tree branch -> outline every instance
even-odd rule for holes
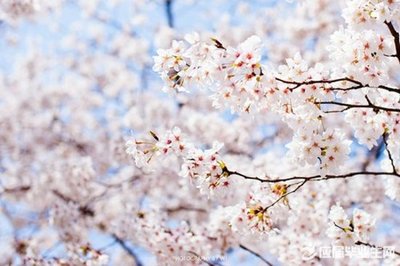
[[[52,190],[53,194],[65,202],[71,202],[75,204],[79,205],[78,210],[79,210],[80,213],[85,216],[89,216],[93,217],[95,214],[95,212],[87,205],[80,205],[79,204],[77,201],[63,194],[57,190]]]
[[[230,171],[227,169],[225,169],[226,173],[229,175],[235,175],[240,176],[246,179],[254,180],[262,182],[269,182],[269,180],[264,179],[256,177],[250,176],[248,176],[239,172],[235,171]],[[277,182],[279,182],[278,180]]]
[[[190,206],[176,206],[178,207],[170,208],[165,208],[164,210],[169,213],[173,213],[183,211],[190,211],[195,212],[206,213],[207,211],[206,209],[198,208]]]
[[[263,179],[258,177],[248,176],[244,174],[240,173],[236,171],[232,171],[228,170],[226,166],[222,169],[225,174],[229,175],[236,175],[244,178],[250,180],[255,180],[260,182],[273,183],[284,182],[296,180],[301,180],[301,182],[294,184],[290,184],[293,185],[300,184],[293,190],[288,192],[281,196],[271,204],[263,209],[263,213],[269,209],[279,202],[284,199],[289,195],[299,190],[305,184],[310,181],[319,181],[333,179],[344,179],[350,177],[362,175],[372,175],[376,176],[383,175],[387,175],[400,177],[400,175],[396,171],[390,172],[373,172],[365,171],[353,172],[345,174],[339,175],[326,175],[322,176],[322,175],[307,176],[301,177],[303,176],[295,176],[286,178],[270,179]]]
[[[285,198],[289,195],[296,192],[298,190],[307,182],[310,181],[306,179],[300,183],[295,189],[289,192],[288,192],[281,196],[275,201],[271,204],[269,206],[265,207],[263,211],[265,212],[266,211]]]
[[[390,92],[394,92],[400,94],[400,89],[398,88],[388,86],[384,85],[375,86],[371,86],[368,84],[362,84],[362,82],[349,78],[346,77],[328,80],[312,80],[300,82],[284,80],[285,79],[278,78],[276,77],[275,79],[283,83],[288,84],[295,85],[294,87],[290,88],[288,88],[292,91],[304,85],[323,84],[332,84],[334,83],[346,81],[355,84],[355,85],[350,87],[344,88],[331,87],[329,90],[336,91],[347,91],[359,89],[364,88],[375,88],[385,90]]]
[[[26,192],[30,190],[32,188],[28,185],[24,186],[22,186],[11,188],[3,188],[3,190],[0,194],[1,195],[3,193],[13,193]]]
[[[261,260],[266,264],[270,266],[273,266],[273,264],[267,260],[262,256],[258,253],[252,250],[241,244],[240,243],[239,247],[244,250],[250,253],[255,256]]]
[[[329,175],[321,176],[323,175],[305,176],[296,176],[283,178],[273,179],[264,179],[243,174],[242,173],[234,172],[227,170],[228,175],[237,175],[249,180],[255,180],[260,182],[273,183],[284,182],[296,180],[319,181],[333,179],[344,179],[350,177],[358,176],[363,175],[370,175],[375,176],[384,175],[395,176],[400,177],[400,174],[391,172],[383,172],[365,171],[351,172],[346,174],[334,175]]]
[[[175,27],[174,26],[174,20],[172,10],[172,4],[173,0],[165,0],[165,8],[167,17],[168,25],[171,28]]]
[[[393,173],[396,174],[397,174],[396,168],[394,162],[394,160],[390,151],[388,147],[387,137],[388,137],[386,133],[384,134],[383,135],[383,140],[385,144],[385,148],[388,154],[389,159],[391,163]]]
[[[394,42],[396,53],[394,56],[398,59],[398,60],[400,64],[400,39],[399,32],[397,32],[392,22],[390,21],[388,21],[383,22],[385,23],[389,30],[391,34],[394,38]]]
[[[358,241],[354,244],[357,245],[361,245],[380,250],[389,250],[383,247],[377,246],[373,244],[368,243],[359,241]],[[400,252],[394,250],[390,250],[392,253],[398,256],[400,256]]]
[[[359,86],[363,86],[363,84],[361,82],[347,77],[334,79],[330,80],[311,80],[302,82],[290,81],[285,80],[276,77],[275,79],[283,83],[295,85],[296,86],[290,89],[295,89],[303,85],[322,84],[328,84],[346,81],[349,82],[350,82]]]
[[[117,243],[121,246],[123,250],[127,252],[133,259],[135,261],[135,265],[138,266],[143,266],[142,262],[141,262],[136,254],[131,248],[127,246],[125,242],[115,234],[112,235],[116,242]]]
[[[332,101],[322,101],[320,102],[315,102],[315,104],[330,105],[344,106],[345,108],[341,110],[331,111],[329,112],[342,112],[350,109],[359,108],[368,108],[376,110],[380,110],[390,112],[400,112],[400,109],[380,106],[375,105],[370,102],[367,104],[352,104],[340,102]],[[325,111],[328,112],[330,111]]]

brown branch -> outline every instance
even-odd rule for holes
[[[11,193],[26,192],[30,190],[31,188],[31,187],[27,185],[28,186],[22,186],[11,188],[4,188],[2,192],[3,193]]]
[[[375,88],[385,90],[390,92],[394,92],[400,94],[400,89],[398,88],[388,86],[384,85],[375,86],[371,86],[368,84],[362,84],[362,82],[350,78],[344,77],[346,78],[340,78],[328,80],[312,80],[300,82],[284,80],[285,79],[278,78],[276,77],[275,79],[283,83],[288,84],[295,85],[294,87],[290,88],[288,88],[292,91],[298,88],[303,85],[322,84],[331,84],[345,81],[350,82],[357,85],[351,87],[343,88],[332,87],[328,89],[334,91],[347,91],[359,89],[364,88]]]
[[[95,214],[95,212],[87,205],[79,205],[78,209],[81,214],[85,216],[89,216],[93,217]],[[52,190],[53,194],[65,202],[71,202],[75,204],[78,204],[78,202],[56,190]]]
[[[394,38],[394,42],[396,53],[394,56],[398,59],[398,60],[400,64],[400,38],[398,30],[397,32],[392,22],[390,21],[386,21],[383,23],[385,23],[389,30],[391,34]]]
[[[361,82],[347,77],[334,79],[328,80],[313,80],[300,82],[283,80],[284,79],[278,78],[276,77],[275,79],[283,83],[295,85],[296,86],[290,89],[295,89],[303,85],[322,84],[328,84],[346,81],[349,82],[356,84],[362,87],[363,85]]]
[[[350,109],[359,108],[367,108],[374,109],[374,111],[380,110],[390,112],[400,112],[400,109],[380,106],[375,105],[370,102],[367,104],[352,104],[340,102],[332,101],[324,101],[320,102],[315,102],[315,104],[330,105],[334,105],[347,107],[342,110],[338,110],[335,112],[345,111]],[[333,112],[335,111],[330,111]]]
[[[346,107],[346,108],[339,110],[332,110],[324,111],[322,112],[328,114],[333,113],[341,113],[346,111],[352,108],[348,107]]]
[[[377,246],[373,244],[368,243],[360,241],[358,241],[354,243],[356,244],[354,245],[361,245],[380,250],[388,250],[388,249],[387,249],[383,247]],[[390,250],[390,248],[389,251],[396,255],[400,256],[400,252],[394,250]]]
[[[272,207],[279,202],[285,198],[289,195],[296,192],[297,191],[307,182],[310,181],[306,179],[298,185],[295,189],[291,191],[286,193],[278,198],[278,199],[268,206],[264,208],[263,212],[267,211],[268,209]]]
[[[397,174],[396,168],[394,162],[394,160],[390,151],[388,147],[387,137],[388,137],[386,133],[384,133],[382,139],[383,137],[383,141],[385,144],[385,148],[388,154],[389,159],[391,163],[393,173],[396,174]]]
[[[240,176],[246,179],[259,181],[262,182],[269,182],[269,180],[258,178],[259,177],[248,176],[236,171],[230,171],[227,169],[223,170],[229,175],[227,176],[231,175],[235,175]],[[278,182],[280,181],[275,181]]]
[[[266,264],[270,266],[273,266],[273,264],[267,260],[262,256],[258,253],[252,250],[241,244],[240,243],[239,247],[244,250],[250,253],[255,256],[261,260]]]
[[[59,198],[66,202],[70,202],[77,203],[76,201],[66,196],[57,190],[52,190],[53,194],[57,196]]]
[[[351,172],[346,174],[334,175],[329,175],[321,176],[323,175],[303,176],[296,176],[283,178],[273,179],[264,179],[256,177],[246,175],[235,171],[233,172],[228,170],[227,173],[230,175],[237,175],[249,180],[255,180],[260,182],[273,183],[284,182],[296,180],[319,181],[333,179],[344,179],[350,177],[358,176],[363,175],[370,175],[377,176],[384,175],[395,176],[400,177],[400,174],[391,172],[365,171]]]
[[[200,208],[198,208],[190,206],[176,206],[178,207],[170,208],[165,208],[164,210],[169,213],[171,213],[183,211],[190,211],[195,212],[206,213],[207,211],[207,210]]]

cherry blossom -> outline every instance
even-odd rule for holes
[[[5,0],[0,2],[0,27],[2,54],[0,69],[0,213],[1,231],[0,265],[253,265],[259,262],[270,265],[398,265],[400,256],[398,202],[400,198],[400,93],[399,83],[400,45],[400,2],[385,0],[213,1],[171,0],[55,1]]]
[[[337,205],[332,207],[329,214],[329,218],[332,224],[328,229],[327,233],[329,237],[335,240],[335,243],[342,245],[352,245],[358,242],[366,242],[369,240],[369,236],[373,230],[375,225],[375,220],[371,216],[371,215],[362,210],[358,209],[353,210],[352,218],[349,218],[346,213],[340,205]]]

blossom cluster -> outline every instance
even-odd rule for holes
[[[340,205],[336,205],[331,208],[329,215],[330,222],[331,224],[327,231],[327,235],[335,241],[334,244],[345,245],[353,245],[359,242],[367,242],[375,226],[375,219],[371,215],[364,211],[359,209],[354,209],[351,218],[349,218],[344,209]]]
[[[285,212],[288,208],[289,202],[286,197],[281,203],[276,206],[272,207],[274,203],[280,197],[285,196],[287,189],[287,185],[278,183],[272,186],[266,185],[254,186],[244,202],[230,208],[230,213],[231,213],[229,222],[233,231],[243,236],[250,235],[255,233],[263,235],[263,234],[267,234],[276,229],[277,223],[284,215]]]
[[[265,97],[269,90],[274,88],[274,79],[271,79],[270,74],[263,71],[261,64],[261,40],[258,36],[253,36],[247,39],[236,48],[230,47],[224,47],[222,43],[216,39],[212,39],[210,43],[201,41],[199,35],[197,33],[186,36],[187,45],[182,41],[175,41],[170,49],[162,49],[158,50],[158,55],[154,58],[155,64],[153,69],[158,72],[166,83],[165,91],[170,91],[169,87],[179,91],[186,90],[193,83],[200,86],[212,85],[216,85],[214,99],[214,106],[230,104],[228,106],[235,110],[248,112],[265,108],[259,101]]]
[[[205,194],[210,193],[214,194],[216,190],[219,190],[230,185],[228,177],[230,175],[226,172],[226,168],[220,157],[219,152],[223,145],[214,141],[212,148],[204,150],[196,148],[193,144],[189,142],[182,136],[181,131],[177,126],[159,137],[153,131],[149,134],[153,137],[153,141],[132,140],[128,140],[126,144],[127,148],[126,150],[134,159],[137,166],[140,167],[151,164],[156,165],[158,160],[170,156],[168,155],[176,156],[183,160],[180,173],[181,177],[189,177],[192,182]]]
[[[347,2],[347,6],[343,10],[343,16],[348,24],[354,27],[358,28],[374,26],[378,23],[382,23],[386,21],[396,20],[399,15],[399,2],[391,0],[352,0]]]
[[[318,165],[322,173],[335,173],[340,172],[340,167],[347,161],[350,148],[351,141],[345,139],[344,133],[337,130],[328,130],[323,133],[322,136],[318,135],[313,135],[312,131],[306,131],[297,133],[291,143],[287,145],[289,149],[288,156],[292,156],[296,160],[302,164]]]
[[[388,72],[390,61],[387,60],[387,55],[391,55],[394,52],[393,41],[390,37],[371,30],[357,31],[348,28],[344,29],[340,29],[331,35],[331,43],[328,49],[328,51],[333,62],[341,63],[333,70],[336,76],[344,76],[349,77],[361,82],[363,84],[368,84],[372,86],[377,86],[388,83],[389,79],[387,72]]]
[[[234,193],[238,184],[243,188],[245,184],[238,181],[222,159],[220,152],[222,147],[220,143],[214,142],[212,148],[204,150],[199,149],[193,144],[189,142],[183,137],[179,128],[175,127],[172,131],[167,131],[159,136],[152,132],[149,134],[155,138],[150,148],[140,149],[142,145],[149,146],[149,142],[137,140],[128,140],[126,144],[128,153],[135,159],[137,166],[146,169],[156,168],[159,163],[163,160],[168,160],[169,156],[177,157],[182,161],[176,166],[181,168],[179,175],[190,180],[191,183],[199,189],[201,194],[205,194],[212,198],[220,198],[229,193]],[[233,206],[228,206],[224,211],[228,213],[225,221],[233,231],[239,234],[246,234],[250,232],[266,233],[273,229],[273,219],[278,221],[282,213],[288,209],[289,203],[286,193],[288,192],[288,185],[285,183],[277,183],[273,185],[255,185],[243,200],[239,200],[240,203]],[[182,153],[182,147],[185,147],[186,151]],[[269,208],[278,203],[274,208]],[[282,202],[279,202],[282,197]]]

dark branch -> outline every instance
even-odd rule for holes
[[[57,196],[59,198],[66,202],[70,202],[77,203],[76,201],[66,196],[57,190],[52,190],[53,194]]]
[[[258,258],[268,265],[271,266],[272,266],[274,265],[259,254],[256,252],[252,250],[241,244],[240,243],[239,247],[244,250],[250,253]]]
[[[283,83],[288,84],[295,85],[294,87],[288,88],[292,91],[304,85],[323,84],[330,84],[347,81],[348,82],[355,84],[355,85],[350,87],[344,88],[331,87],[329,90],[334,91],[348,91],[355,90],[363,88],[375,88],[385,90],[390,92],[394,92],[400,94],[400,90],[397,88],[384,85],[375,86],[371,86],[368,84],[363,84],[359,81],[350,78],[344,77],[346,78],[340,78],[328,80],[312,80],[300,82],[293,81],[289,81],[279,78],[276,77],[275,79]]]
[[[168,24],[169,27],[172,28],[174,27],[174,20],[172,10],[172,4],[173,0],[165,0],[165,7],[166,13]]]
[[[1,193],[11,193],[26,192],[30,190],[32,188],[29,186],[18,186],[20,187],[10,188],[3,188],[3,192]]]
[[[383,247],[377,246],[373,244],[368,243],[359,241],[358,241],[354,244],[358,245],[369,246],[367,247],[374,248],[380,250],[387,250],[389,249],[387,249]],[[393,250],[389,250],[389,251],[396,255],[400,256],[400,252]]]
[[[116,242],[117,243],[121,246],[123,250],[127,252],[133,259],[135,261],[135,265],[139,266],[143,266],[142,262],[139,259],[135,252],[129,247],[127,245],[122,239],[117,236],[117,235],[114,234],[112,235]]]
[[[359,108],[365,108],[374,109],[374,111],[378,110],[390,112],[400,112],[400,109],[395,108],[391,108],[382,106],[378,106],[370,102],[367,104],[353,104],[340,102],[330,101],[323,101],[321,102],[315,102],[315,104],[330,105],[342,106],[347,107],[341,110],[331,111],[329,112],[342,112],[350,109]],[[329,111],[324,111],[327,112]]]
[[[399,32],[397,32],[392,22],[390,21],[388,21],[383,22],[385,23],[389,30],[391,34],[394,38],[394,42],[396,53],[394,56],[398,59],[398,60],[400,64],[400,39]]]
[[[270,179],[267,175],[264,179],[258,177],[250,176],[240,173],[236,171],[230,171],[226,166],[222,169],[225,174],[229,175],[236,175],[244,178],[249,180],[253,180],[261,182],[272,183],[284,182],[291,181],[299,180],[301,181],[297,187],[293,191],[288,192],[281,196],[274,202],[269,206],[268,206],[263,210],[265,211],[269,208],[273,206],[289,195],[299,190],[303,185],[309,181],[319,181],[333,179],[344,179],[357,176],[364,175],[368,175],[377,176],[386,175],[400,177],[400,174],[396,172],[381,172],[365,171],[351,172],[346,174],[336,175],[325,175],[303,176],[296,176],[284,178]],[[295,183],[290,185],[296,185]]]
[[[276,80],[281,82],[283,83],[295,85],[296,86],[290,89],[295,89],[303,85],[322,84],[328,84],[340,82],[344,82],[345,81],[350,82],[359,86],[361,87],[364,85],[360,82],[346,77],[344,78],[340,78],[329,80],[313,80],[301,82],[291,81],[284,80],[280,78],[275,78]]]
[[[334,222],[333,221],[334,226],[342,230],[342,231],[347,232],[348,229],[342,227],[338,225]],[[352,228],[350,228],[350,231],[352,232],[355,230]]]
[[[200,208],[198,208],[190,206],[179,206],[172,208],[168,208],[164,209],[165,211],[169,213],[173,213],[183,211],[190,211],[195,212],[206,213],[207,211],[207,210]]]
[[[388,138],[387,134],[384,134],[383,136],[383,140],[385,144],[385,148],[388,154],[389,159],[391,163],[393,173],[396,174],[397,174],[396,168],[394,162],[394,160],[390,151],[388,147],[387,136]]]
[[[236,171],[230,171],[226,169],[227,170],[225,170],[228,175],[235,175],[240,176],[246,179],[254,180],[262,182],[269,182],[269,180],[263,179],[256,177],[248,176],[243,174]],[[275,181],[278,182],[280,181]]]
[[[249,180],[255,180],[260,182],[273,183],[284,182],[296,180],[319,181],[333,179],[344,179],[350,177],[358,176],[363,175],[368,175],[377,176],[384,175],[395,176],[400,177],[400,174],[391,172],[373,172],[365,171],[351,172],[346,174],[336,175],[329,175],[321,176],[323,175],[305,176],[296,176],[284,178],[270,179],[264,179],[256,177],[250,176],[248,176],[244,174],[227,170],[228,175],[237,175]]]
[[[339,110],[334,110],[322,111],[327,114],[334,113],[341,113],[346,111],[352,108],[347,107]]]
[[[308,181],[310,181],[306,179],[298,185],[295,189],[289,192],[288,192],[281,196],[275,201],[270,205],[263,209],[264,213],[266,211],[270,208],[272,207],[279,202],[284,199],[289,195],[296,192],[297,191]]]
[[[85,205],[80,205],[78,208],[79,212],[84,216],[89,216],[93,217],[95,214],[95,213],[89,206]],[[65,202],[71,202],[75,204],[77,204],[79,203],[75,200],[63,194],[57,190],[52,190],[53,194]]]

